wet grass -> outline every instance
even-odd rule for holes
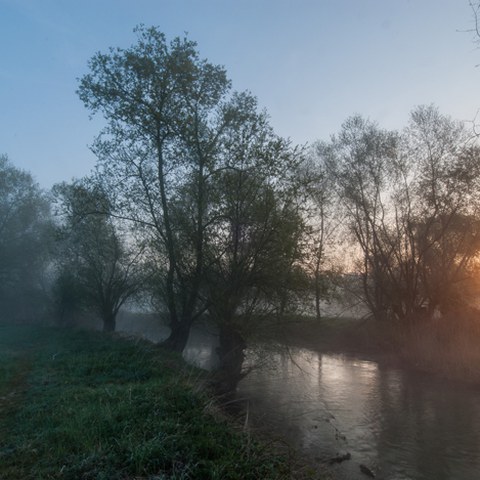
[[[285,458],[243,433],[238,431],[213,408],[212,398],[203,387],[205,378],[203,373],[185,364],[181,358],[147,343],[111,337],[96,333],[42,328],[38,327],[0,326],[0,480],[31,479],[138,479],[270,479],[291,478],[293,474]]]

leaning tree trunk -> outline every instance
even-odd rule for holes
[[[108,313],[103,315],[103,331],[106,332],[114,332],[116,328],[116,314],[112,313]]]
[[[219,346],[217,350],[219,358],[219,367],[217,373],[217,379],[216,386],[219,393],[224,394],[232,393],[236,388],[238,383],[244,376],[242,369],[245,356],[246,343],[241,334],[232,327],[228,325],[221,325],[219,333]]]
[[[182,353],[185,348],[188,341],[190,331],[192,323],[190,319],[185,319],[177,321],[171,322],[170,325],[171,332],[169,336],[161,345],[169,349],[177,352]]]

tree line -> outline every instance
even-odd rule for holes
[[[249,92],[234,92],[224,68],[201,58],[195,42],[183,37],[170,41],[156,28],[138,27],[136,44],[92,56],[88,72],[79,82],[78,95],[91,114],[101,115],[107,124],[92,146],[98,160],[94,173],[82,179],[53,186],[52,192],[43,192],[28,173],[15,168],[4,156],[0,162],[0,299],[4,320],[54,316],[63,325],[80,312],[92,311],[102,320],[105,331],[114,331],[117,313],[129,301],[145,305],[166,317],[171,330],[165,346],[182,352],[193,324],[204,317],[217,327],[220,341],[219,354],[223,366],[238,373],[247,343],[260,331],[294,313],[309,311],[310,304],[319,318],[323,303],[341,288],[353,291],[375,319],[407,324],[474,303],[478,293],[478,254],[480,247],[480,159],[478,143],[464,125],[439,112],[434,106],[416,107],[404,131],[388,131],[358,115],[347,119],[336,136],[308,147],[299,147],[274,133],[267,115]]]

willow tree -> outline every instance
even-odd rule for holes
[[[265,114],[252,116],[226,138],[221,156],[223,162],[214,175],[212,186],[212,225],[205,251],[207,262],[205,272],[204,293],[208,301],[208,310],[211,320],[218,326],[220,367],[223,371],[222,388],[229,390],[242,375],[243,354],[245,347],[274,321],[286,308],[290,293],[298,287],[301,253],[299,247],[300,239],[304,231],[304,224],[296,193],[298,165],[302,157],[301,153],[290,146],[289,142],[276,136],[269,125]]]
[[[138,42],[128,49],[112,49],[106,54],[98,53],[89,62],[90,73],[81,78],[79,96],[93,113],[102,113],[108,125],[94,144],[94,149],[99,159],[99,174],[115,205],[110,214],[131,221],[137,234],[142,235],[149,245],[154,259],[157,283],[154,289],[168,311],[171,333],[166,345],[177,350],[183,350],[193,321],[209,309],[210,301],[204,287],[207,242],[213,238],[218,227],[217,202],[219,173],[239,169],[229,159],[234,158],[238,148],[238,131],[243,133],[242,145],[262,135],[255,130],[260,115],[255,99],[247,93],[233,93],[224,68],[200,58],[195,43],[185,38],[176,38],[168,44],[164,35],[155,28],[136,28]]]
[[[53,188],[62,213],[62,224],[58,227],[57,258],[57,266],[58,274],[56,287],[58,307],[61,315],[67,310],[80,306],[98,315],[102,321],[104,331],[115,331],[117,314],[126,301],[139,292],[143,286],[145,276],[142,272],[141,249],[129,247],[127,242],[120,234],[118,228],[108,215],[109,203],[101,189],[86,182],[77,182],[70,184],[59,184]]]

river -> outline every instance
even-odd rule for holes
[[[380,363],[351,356],[326,354],[303,348],[271,349],[267,361],[240,382],[236,395],[255,424],[267,426],[270,431],[301,451],[322,468],[336,455],[349,453],[352,459],[330,466],[334,478],[351,480],[368,478],[360,469],[360,464],[367,466],[381,480],[478,480],[480,476],[480,389],[472,386],[444,381],[426,375],[409,372]],[[212,331],[194,330],[184,353],[185,359],[210,370],[215,364],[216,335]],[[135,328],[150,340],[158,341],[167,331],[154,326],[142,330],[139,324]],[[132,331],[132,327],[119,325],[119,329]],[[246,359],[252,363],[252,352]]]

